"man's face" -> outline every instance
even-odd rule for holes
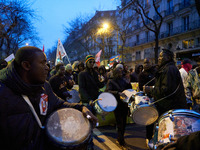
[[[144,70],[149,70],[147,69],[151,68],[151,64],[149,60],[150,59],[145,59],[144,62],[143,67],[144,65]]]
[[[59,70],[58,71],[59,76],[64,76],[65,72],[65,67],[64,66],[60,66]]]
[[[92,69],[95,63],[95,61],[93,60],[89,60],[86,65],[88,65],[86,66],[90,69]]]
[[[45,54],[42,52],[36,52],[34,61],[31,63],[31,67],[28,74],[29,82],[32,84],[43,84],[45,81],[46,80],[49,69],[48,65],[47,67],[47,62]]]
[[[169,60],[169,59],[167,55],[165,53],[161,52],[159,55],[158,62],[159,67],[160,66],[165,63],[165,62]]]

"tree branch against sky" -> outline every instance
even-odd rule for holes
[[[155,20],[148,16],[147,15],[146,11],[145,13],[145,8],[142,2],[144,1],[136,0],[131,0],[132,5],[134,6],[133,8],[137,14],[139,14],[142,20],[143,24],[148,30],[153,32],[155,36],[155,46],[154,50],[155,56],[155,61],[156,65],[158,62],[158,58],[159,42],[159,35],[161,26],[163,22],[163,18],[161,14],[161,13],[158,12],[155,2],[155,0],[151,1],[153,2],[153,7],[156,13],[159,17],[159,20]],[[150,22],[148,25],[145,20],[149,20]],[[149,2],[151,2],[150,0]]]
[[[36,44],[39,40],[39,38],[37,35],[37,31],[36,33],[35,28],[33,25],[32,20],[37,18],[35,11],[30,8],[31,3],[29,1],[23,0],[9,0],[5,1],[1,1],[0,4],[0,48],[7,56],[14,52],[23,44],[26,45],[23,43],[29,40]]]

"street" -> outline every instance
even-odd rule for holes
[[[116,133],[116,129],[114,125],[106,125],[108,126],[103,126],[95,128],[94,131],[95,136],[94,137],[94,142],[95,146],[94,149],[97,150],[108,150],[112,149],[116,150],[120,150],[119,144],[118,146],[116,143],[116,139],[117,135]],[[130,123],[126,125],[125,140],[127,144],[127,149],[130,150],[147,150],[148,148],[146,147],[145,136],[146,130],[145,126],[141,126],[133,123]]]

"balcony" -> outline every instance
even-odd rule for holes
[[[174,7],[170,7],[172,8],[168,8],[166,11],[165,9],[165,16],[171,15],[174,11]]]
[[[191,5],[190,2],[191,1],[185,1],[187,2],[179,3],[179,10],[189,7]]]

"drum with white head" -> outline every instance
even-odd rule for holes
[[[68,93],[73,97],[66,100],[69,102],[70,103],[79,103],[80,102],[80,98],[79,93],[77,90],[73,89],[68,91]]]
[[[88,143],[89,138],[91,134],[91,126],[89,121],[82,114],[82,112],[72,108],[65,108],[56,111],[50,115],[51,116],[47,119],[46,128],[46,132],[49,139],[53,144],[59,148],[66,149],[79,149],[86,148]]]
[[[134,97],[135,101],[134,100],[131,104],[130,111],[131,109],[131,115],[134,122],[141,125],[149,125],[155,122],[158,118],[158,112],[153,104],[152,106],[151,104],[153,100],[151,99],[146,95],[142,92],[137,92]]]
[[[117,102],[116,99],[113,94],[106,92],[101,93],[99,96],[98,95],[98,99],[102,99],[101,100],[97,100],[99,101],[95,102],[95,106],[94,106],[97,113],[103,115],[105,115],[115,110],[117,106]]]

